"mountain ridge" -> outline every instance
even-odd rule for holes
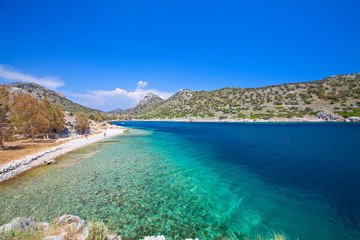
[[[127,109],[122,113],[128,114],[137,115],[152,109],[153,108],[162,104],[165,100],[160,97],[159,96],[152,93],[149,93],[144,96],[144,97],[135,107]]]
[[[301,118],[308,116],[325,120],[343,120],[351,116],[360,117],[360,73],[353,73],[328,77],[321,80],[293,83],[288,83],[255,88],[241,88],[229,87],[211,91],[204,91],[182,90],[175,94],[160,104],[151,106],[133,116],[138,119],[187,119],[191,118],[204,119],[264,119],[266,120],[276,118]]]
[[[74,113],[83,112],[87,114],[94,113],[98,113],[102,111],[86,107],[67,99],[63,93],[50,90],[36,83],[22,82],[16,82],[9,84],[4,84],[2,85],[7,86],[12,93],[22,93],[29,94],[35,97],[40,101],[46,97],[49,101],[56,105],[60,105],[67,111]]]

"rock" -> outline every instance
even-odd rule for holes
[[[89,227],[93,224],[101,224],[106,233],[106,240],[121,240],[120,236],[109,234],[108,228],[102,223],[94,223],[90,222],[88,224],[77,216],[71,215],[64,215],[55,220],[56,232],[52,232],[52,234],[58,234],[44,237],[40,240],[62,240],[69,239],[88,240],[89,232]],[[5,224],[0,227],[0,235],[5,234],[13,230],[17,232],[32,231],[37,231],[47,233],[42,231],[49,229],[50,224],[45,222],[35,222],[30,219],[22,217],[17,217],[19,218],[14,219],[9,223]],[[165,240],[165,236],[159,236],[156,238],[154,237],[149,239],[160,240]],[[0,239],[2,239],[1,235]]]
[[[106,240],[119,240],[122,238],[112,235],[107,235],[106,238]]]
[[[331,113],[323,112],[318,112],[316,115],[317,117],[322,119],[326,121],[336,121],[340,118],[339,117]]]
[[[45,230],[49,228],[50,224],[45,222],[35,222],[30,219],[22,217],[19,217],[14,219],[9,223],[5,224],[0,227],[0,233],[6,233],[12,230],[19,231],[23,231],[32,230],[41,231]]]
[[[50,164],[56,164],[57,162],[53,159],[50,160],[45,163],[49,165]]]
[[[70,215],[64,215],[62,216],[56,220],[56,225],[63,225],[68,224],[74,222],[80,222],[81,220],[78,216]]]
[[[76,230],[77,232],[82,231],[83,231],[86,226],[85,220],[80,220],[77,224]]]
[[[19,217],[14,219],[9,223],[5,224],[0,227],[0,233],[6,233],[12,230],[18,231],[22,231],[28,228],[33,228],[35,225],[35,223],[30,219],[22,217]]]
[[[53,236],[48,236],[41,239],[42,240],[65,240],[63,236],[59,235],[51,235]]]
[[[38,231],[42,231],[47,230],[50,226],[50,224],[46,222],[35,222],[35,229]]]
[[[156,236],[158,237],[152,236],[147,236],[143,239],[146,240],[165,240],[165,238],[162,234],[161,236]]]
[[[347,119],[351,122],[360,122],[360,117],[350,117]]]

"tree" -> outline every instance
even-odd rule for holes
[[[24,134],[30,137],[34,143],[35,135],[41,134],[45,134],[49,128],[49,122],[47,118],[46,119],[47,114],[46,109],[43,105],[39,104],[38,100],[34,97],[28,94],[20,94],[14,97],[14,104],[11,113],[11,119],[15,125],[17,130],[20,134]]]
[[[78,113],[76,116],[76,123],[75,127],[77,132],[81,134],[83,134],[87,133],[90,128],[90,127],[87,116],[83,113]]]
[[[5,151],[6,147],[3,141],[12,137],[13,133],[13,130],[10,119],[10,113],[12,105],[12,102],[10,98],[10,93],[7,87],[3,86],[0,86],[0,144],[1,146]]]
[[[61,106],[52,104],[46,97],[45,99],[40,102],[40,108],[45,110],[45,114],[44,116],[49,122],[49,127],[46,132],[47,137],[50,134],[54,133],[58,133],[62,131],[64,129],[65,125],[65,117],[64,112]]]

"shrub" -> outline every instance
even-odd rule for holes
[[[107,234],[106,228],[102,222],[92,222],[89,227],[88,232],[89,234],[87,239],[90,240],[103,240],[106,238]]]
[[[246,115],[242,113],[238,113],[237,117],[240,118],[246,118]]]

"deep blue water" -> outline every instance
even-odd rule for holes
[[[340,225],[348,225],[350,234],[344,238],[360,239],[359,231],[360,227],[360,124],[324,123],[241,123],[192,123],[170,122],[138,122],[124,122],[123,126],[174,134],[188,144],[184,147],[192,145],[194,157],[203,164],[211,168],[219,175],[221,180],[229,182],[232,188],[236,189],[241,184],[238,169],[246,170],[261,180],[264,184],[290,192],[304,201],[304,209],[295,209],[301,212],[306,210],[307,200],[310,205],[312,201],[328,206],[328,213],[332,220]],[[287,211],[287,206],[278,206],[277,212]],[[291,222],[293,212],[289,211],[288,219],[283,219]],[[317,221],[321,221],[321,215],[318,219],[314,219],[314,228],[316,228]],[[332,229],[324,229],[325,232]],[[202,149],[199,153],[198,149]]]
[[[23,216],[42,221],[49,221],[63,214],[73,214],[89,220],[94,219],[104,221],[111,230],[121,235],[123,239],[138,239],[146,236],[163,234],[169,239],[199,238],[203,239],[243,239],[248,236],[253,239],[260,235],[266,237],[274,232],[283,234],[289,239],[319,240],[360,239],[360,124],[324,123],[287,123],[205,123],[149,122],[117,122],[130,129],[129,133],[105,139],[105,143],[97,144],[72,153],[57,160],[58,164],[41,167],[0,185],[0,225],[16,217]]]

